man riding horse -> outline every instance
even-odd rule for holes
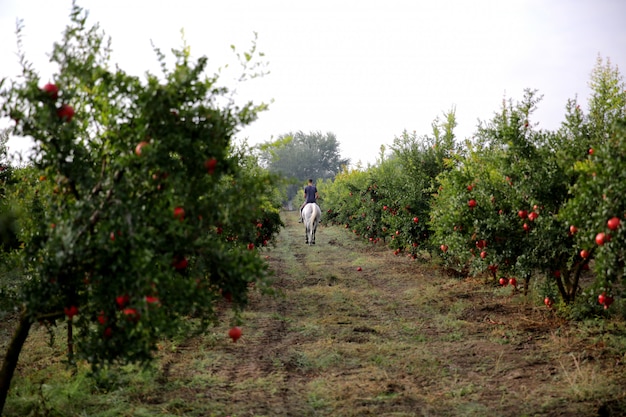
[[[304,197],[305,201],[300,207],[299,211],[300,215],[299,219],[299,223],[302,223],[303,220],[302,215],[302,210],[306,204],[312,203],[316,203],[318,196],[319,198],[317,188],[313,184],[313,180],[309,178],[308,184],[304,189]]]
[[[300,206],[300,218],[299,222],[305,222],[305,243],[310,245],[315,244],[315,238],[316,230],[321,219],[321,211],[316,201],[318,197],[317,189],[313,184],[313,180],[309,179],[308,184],[304,189],[305,202]]]

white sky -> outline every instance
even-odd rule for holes
[[[269,110],[239,135],[253,144],[267,141],[294,130],[333,132],[341,144],[340,153],[354,162],[374,163],[383,144],[388,145],[405,130],[430,135],[432,120],[452,107],[456,107],[459,140],[472,135],[479,120],[488,120],[499,109],[504,96],[521,100],[524,88],[536,89],[545,96],[533,121],[541,128],[556,129],[562,122],[567,99],[577,96],[585,108],[589,90],[587,81],[599,55],[610,60],[626,75],[626,0],[405,0],[283,0],[180,0],[167,2],[156,0],[81,0],[78,4],[90,11],[90,23],[97,22],[112,39],[115,60],[127,71],[139,75],[148,70],[159,73],[149,40],[166,52],[181,44],[180,29],[185,29],[185,36],[194,56],[208,55],[213,69],[235,61],[229,45],[234,44],[240,52],[248,49],[257,31],[259,50],[265,53],[271,74],[238,87],[240,96],[257,102],[274,100]],[[0,0],[0,77],[17,75],[15,19],[25,19],[24,43],[28,58],[35,63],[44,79],[53,73],[46,56],[69,20],[70,0]],[[25,146],[15,138],[9,143],[13,151]]]

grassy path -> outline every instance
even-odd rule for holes
[[[322,227],[318,232],[316,246],[304,245],[304,231],[293,213],[284,214],[286,225],[276,246],[268,254],[281,296],[272,298],[252,292],[250,305],[244,314],[243,337],[233,344],[226,337],[230,312],[224,312],[225,324],[210,334],[163,346],[156,371],[130,372],[115,383],[109,391],[92,395],[95,386],[86,380],[75,386],[72,400],[57,400],[58,415],[131,416],[562,416],[626,416],[625,327],[622,321],[570,324],[557,319],[552,312],[508,288],[489,287],[479,280],[444,277],[431,265],[396,256],[380,245],[367,245],[339,227]],[[37,396],[33,383],[16,388],[11,400],[14,411]],[[32,348],[23,360],[39,366]],[[22,376],[32,381],[38,380],[22,368]]]

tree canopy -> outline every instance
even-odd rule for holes
[[[146,73],[144,80],[111,65],[109,41],[97,26],[87,27],[87,13],[75,4],[62,40],[54,44],[51,60],[59,68],[46,84],[19,50],[22,75],[14,80],[0,80],[0,117],[14,119],[13,136],[33,138],[35,145],[27,167],[14,174],[20,178],[6,193],[7,207],[19,207],[19,247],[1,256],[3,270],[17,271],[16,305],[21,305],[20,317],[0,370],[0,415],[20,352],[32,325],[39,322],[49,326],[64,322],[68,329],[68,364],[84,359],[97,370],[120,363],[150,361],[160,339],[189,330],[202,330],[219,321],[218,301],[231,301],[233,325],[237,324],[251,284],[262,291],[268,291],[269,268],[259,250],[271,243],[281,227],[278,201],[272,201],[273,177],[260,168],[247,149],[232,145],[233,134],[256,119],[267,106],[250,102],[238,107],[232,100],[232,91],[218,85],[218,75],[207,74],[207,57],[192,60],[188,46],[172,50],[175,60],[170,69],[161,50],[154,49],[163,74]],[[244,55],[244,74],[249,74],[257,58],[254,47]],[[18,46],[22,36],[18,27]]]
[[[324,134],[318,131],[307,133],[300,131],[281,135],[276,141],[264,143],[261,147],[261,159],[270,172],[279,173],[288,179],[291,184],[288,188],[287,195],[289,200],[294,197],[300,184],[310,178],[315,180],[332,179],[351,161],[347,158],[342,158],[339,149],[339,143],[335,134],[328,132]]]

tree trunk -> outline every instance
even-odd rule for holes
[[[20,353],[25,342],[32,324],[31,319],[25,311],[21,315],[18,326],[15,331],[12,339],[8,347],[0,373],[0,415],[2,415],[12,378],[17,365]]]

